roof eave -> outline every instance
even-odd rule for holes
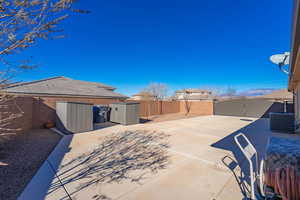
[[[288,89],[289,91],[293,91],[295,88],[295,87],[300,80],[300,69],[297,68],[300,68],[299,55],[300,33],[300,7],[300,1],[298,0],[294,0],[293,16],[292,21],[292,42],[291,47],[290,66],[290,73],[289,78]],[[299,77],[299,81],[298,79],[294,77]],[[295,67],[298,66],[299,66],[299,67]]]
[[[81,95],[63,94],[59,94],[41,93],[32,93],[14,92],[5,92],[8,94],[16,95],[20,95],[38,97],[63,97],[80,98],[96,98],[111,99],[115,98],[116,99],[126,99],[130,97],[125,96],[104,96],[86,95]]]

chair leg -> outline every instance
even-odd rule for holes
[[[255,179],[254,181],[253,167],[251,162],[250,165],[250,180],[251,184],[250,182],[251,186],[251,197],[250,195],[251,200],[255,200],[255,190],[254,183]]]

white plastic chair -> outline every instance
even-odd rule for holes
[[[245,135],[242,133],[240,133],[235,136],[234,137],[235,142],[238,146],[244,155],[246,157],[250,167],[250,172],[251,190],[250,198],[253,200],[255,200],[255,182],[257,177],[260,177],[258,170],[259,170],[258,165],[258,156],[257,152],[255,148]],[[243,138],[247,144],[243,147],[240,142],[240,138]],[[256,168],[254,172],[254,169],[253,163],[252,161],[253,157],[255,157],[256,163]]]

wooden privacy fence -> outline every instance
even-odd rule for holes
[[[202,100],[200,101],[187,101],[189,102],[184,101],[180,101],[180,112],[183,113],[187,113],[187,105],[190,109],[189,114],[202,115],[213,115],[213,101],[211,100]]]
[[[190,102],[180,101],[133,101],[135,102],[139,102],[140,104],[140,116],[143,117],[148,116],[159,115],[175,113],[187,113],[186,106],[187,102],[190,108],[189,114],[208,115],[212,115],[213,113],[213,102],[211,101],[188,101]]]
[[[253,99],[234,99],[222,101],[215,101],[214,104],[214,115],[221,115],[234,116],[247,117],[264,118],[268,118],[270,113],[273,112],[284,112],[284,102],[282,101],[277,101],[270,99],[257,98]],[[289,112],[293,113],[294,111],[294,106],[293,102],[289,102],[286,106],[287,106],[287,112]]]
[[[140,116],[145,117],[145,116],[160,115],[165,114],[176,113],[180,112],[180,102],[176,101],[133,101],[140,103]]]

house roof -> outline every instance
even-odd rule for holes
[[[195,93],[203,93],[203,92],[207,93],[211,93],[212,92],[208,90],[198,89],[184,89],[180,90],[177,90],[176,93],[182,93],[188,91],[186,92]]]
[[[143,91],[142,91],[138,93],[131,96],[136,96],[149,97],[153,97],[155,96],[151,94],[151,93]]]
[[[256,96],[219,96],[215,99],[221,100],[236,99],[262,99],[279,100],[293,100],[293,93],[287,91],[289,90],[286,89],[282,89],[280,90],[276,90],[269,94],[262,95]]]
[[[257,98],[261,98],[274,99],[278,99],[291,100],[293,99],[293,95],[290,91],[289,93],[288,90],[284,89],[282,90],[277,90],[269,94],[264,95],[260,96],[257,96]]]
[[[114,98],[128,98],[121,94],[114,92],[115,88],[101,83],[83,81],[70,79],[70,78],[59,76],[61,77],[56,77],[35,81],[30,82],[26,82],[7,87],[2,90],[9,93],[18,94],[23,94],[39,96],[78,96],[83,97],[87,96],[91,97]]]
[[[192,96],[188,96],[187,95],[186,100],[211,100],[215,98],[211,95],[205,95],[207,96],[199,95],[190,95]]]

